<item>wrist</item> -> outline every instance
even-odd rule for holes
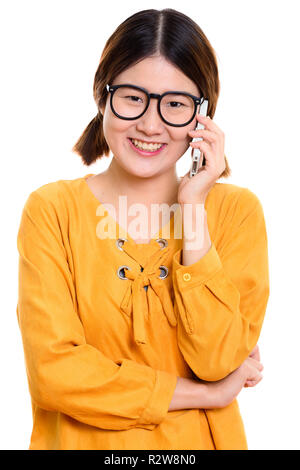
[[[192,264],[196,262],[200,259],[210,250],[212,243],[209,232],[208,227],[207,217],[207,213],[203,206],[200,213],[194,215],[190,218],[184,214],[183,221],[183,228],[182,255],[181,264],[186,265]]]
[[[192,408],[205,409],[216,408],[221,407],[220,395],[218,387],[214,387],[212,383],[193,380],[190,386],[190,402]]]
[[[172,411],[182,409],[204,408],[210,403],[209,398],[208,391],[206,385],[199,382],[193,379],[178,377],[177,384],[169,407],[169,411]]]
[[[193,200],[191,199],[188,201],[178,201],[178,202],[180,205],[182,210],[183,210],[187,207],[192,206],[196,206],[197,204],[201,205],[205,205],[206,197],[207,196],[202,196],[198,198]]]

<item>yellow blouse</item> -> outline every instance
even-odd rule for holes
[[[110,450],[137,449],[166,450],[193,449],[248,449],[237,400],[222,409],[209,410],[195,409],[168,411],[178,376],[213,381],[221,379],[241,365],[258,341],[269,296],[269,278],[266,228],[262,206],[257,196],[248,189],[230,184],[216,183],[207,196],[205,207],[212,246],[202,258],[192,265],[180,265],[182,239],[174,237],[175,215],[168,224],[171,238],[162,238],[166,225],[146,244],[137,243],[118,225],[115,239],[99,237],[101,221],[115,222],[113,217],[93,194],[86,181],[89,175],[72,180],[60,180],[46,184],[31,192],[23,209],[17,240],[19,256],[19,285],[17,315],[22,336],[33,415],[33,427],[29,449],[103,449]]]

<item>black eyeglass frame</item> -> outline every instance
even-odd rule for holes
[[[186,92],[178,91],[168,91],[162,94],[149,93],[146,89],[131,84],[111,85],[107,84],[106,86],[107,92],[111,93],[110,98],[110,103],[111,109],[116,116],[121,119],[128,120],[134,120],[138,119],[145,114],[149,106],[151,98],[158,99],[157,106],[157,110],[162,121],[168,125],[175,127],[182,127],[186,126],[192,122],[196,114],[198,105],[201,105],[204,100],[204,96],[198,97]],[[114,93],[117,89],[123,87],[130,87],[142,91],[146,94],[148,100],[145,108],[143,112],[139,115],[135,117],[124,117],[120,115],[114,110],[112,102]],[[192,116],[190,120],[183,124],[177,124],[171,123],[164,119],[161,113],[160,106],[161,101],[164,96],[169,94],[173,94],[175,95],[182,94],[189,97],[193,99],[194,103],[194,111]]]

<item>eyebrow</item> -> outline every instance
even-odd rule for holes
[[[198,97],[198,95],[193,93],[189,91],[169,89],[165,90],[160,93],[154,93],[161,95],[167,92],[177,92],[178,94],[181,93],[187,93],[196,97]],[[137,87],[147,91],[149,93],[151,93],[148,89],[140,85],[138,85],[134,83],[130,83],[126,82],[127,83],[118,83],[115,85],[129,85]]]

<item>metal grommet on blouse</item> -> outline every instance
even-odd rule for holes
[[[162,238],[158,238],[160,239],[156,239],[156,242],[160,244],[161,248],[161,249],[165,248],[168,244],[167,240]]]
[[[122,247],[125,241],[127,241],[127,239],[123,238],[118,238],[116,241],[116,245],[119,250],[123,251],[123,248]]]
[[[123,280],[128,280],[128,279],[125,275],[124,269],[126,268],[127,269],[131,269],[128,266],[124,265],[123,265],[118,268],[117,273],[118,277]]]
[[[166,266],[162,265],[158,268],[160,268],[161,272],[159,276],[160,279],[165,279],[168,275],[168,268]]]

